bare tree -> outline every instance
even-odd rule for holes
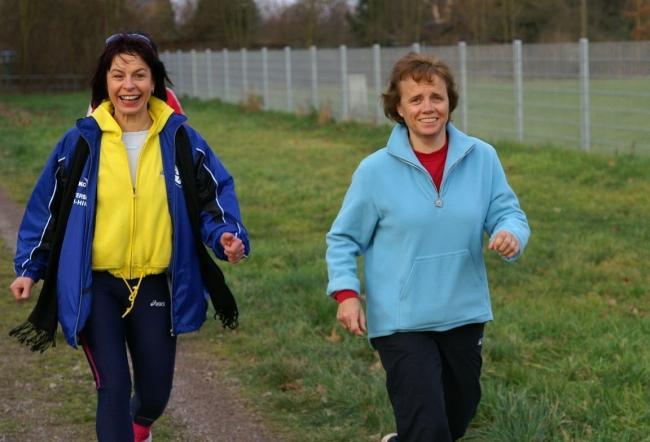
[[[164,25],[173,28],[173,14],[168,0],[143,0],[137,3],[123,0],[46,0],[39,1],[29,0],[3,0],[0,4],[0,35],[5,44],[17,53],[20,72],[34,74],[69,73],[87,76],[101,51],[106,37],[115,32],[127,30],[142,26],[142,30],[147,30],[158,15],[157,11],[164,8],[166,3],[170,12],[169,19]],[[83,13],[83,20],[79,19]]]
[[[115,32],[136,29],[149,32],[161,47],[228,47],[232,48],[264,46],[275,47],[290,45],[295,47],[381,44],[386,46],[410,44],[417,41],[432,44],[448,44],[463,40],[472,43],[511,42],[515,37],[527,42],[575,41],[588,30],[589,39],[595,40],[650,39],[650,0],[467,0],[360,0],[351,8],[347,0],[296,0],[290,4],[269,0],[264,3],[263,14],[255,0],[188,0],[180,6],[181,30],[177,25],[171,0],[0,0],[0,49],[8,49],[16,53],[14,71],[25,73],[67,73],[87,75],[95,62],[107,36]]]
[[[623,14],[633,22],[633,28],[631,32],[631,37],[636,40],[650,39],[650,1],[646,0],[631,0],[628,5]]]
[[[150,0],[139,4],[134,2],[133,9],[136,29],[148,32],[154,38],[158,45],[167,45],[172,44],[179,37],[176,29],[175,16],[170,0]]]
[[[260,19],[260,15],[257,5],[254,0],[240,0],[236,1],[226,0],[198,0],[192,16],[184,26],[181,33],[187,42],[192,42],[198,45],[234,48],[249,47],[256,43],[256,32]]]
[[[34,12],[29,0],[20,0],[18,5],[19,17],[20,45],[21,50],[20,53],[20,66],[22,72],[27,72],[29,64],[30,44],[30,40],[31,32],[34,26],[35,19]]]
[[[266,12],[266,18],[260,34],[260,44],[264,46],[277,47],[288,45],[296,47],[308,47],[312,45],[323,46],[337,46],[341,44],[349,44],[351,37],[346,19],[350,10],[345,0],[300,0],[293,4],[280,7]]]
[[[425,12],[431,12],[432,5],[430,0],[403,0],[398,11],[401,20],[401,24],[396,33],[396,39],[398,44],[408,44],[421,41],[421,31]]]
[[[409,44],[420,40],[423,24],[427,17],[431,17],[432,7],[432,0],[403,0],[398,2],[391,0],[359,0],[354,15],[349,18],[352,28],[360,43],[365,45],[377,43],[388,46]]]

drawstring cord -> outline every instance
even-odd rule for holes
[[[133,288],[126,279],[122,277],[123,282],[124,282],[128,289],[130,294],[128,298],[130,305],[126,309],[122,316],[123,319],[128,315],[133,308],[139,289],[141,283],[144,276],[144,274],[141,274],[136,285]]]

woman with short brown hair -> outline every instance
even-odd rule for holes
[[[488,248],[511,262],[522,254],[530,233],[526,217],[509,185],[495,149],[483,141],[462,133],[449,120],[458,100],[455,83],[449,67],[441,61],[424,55],[410,53],[395,64],[383,101],[386,116],[396,122],[386,146],[363,160],[355,172],[339,213],[327,235],[328,293],[339,302],[337,320],[349,331],[360,336],[366,333],[366,320],[359,296],[361,287],[357,272],[357,256],[364,256],[368,336],[373,347],[378,351],[387,376],[386,384],[396,420],[397,432],[384,437],[383,441],[450,441],[462,437],[476,412],[481,394],[480,382],[482,338],[485,323],[493,319],[483,254],[484,231],[490,236]]]

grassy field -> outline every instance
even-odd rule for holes
[[[632,155],[604,156],[530,145],[500,144],[496,145],[509,177],[528,216],[533,234],[523,260],[509,266],[491,254],[487,257],[496,320],[488,325],[484,345],[483,401],[465,440],[494,441],[650,441],[650,295],[650,227],[650,159]],[[250,232],[253,250],[250,262],[226,268],[227,276],[241,307],[241,327],[235,332],[222,332],[214,321],[208,321],[196,338],[207,353],[230,359],[229,374],[240,380],[245,397],[274,425],[286,429],[291,441],[376,441],[394,425],[384,388],[384,373],[366,340],[346,335],[334,322],[336,304],[325,296],[324,236],[337,212],[351,174],[360,159],[384,144],[389,129],[350,124],[320,126],[308,117],[243,112],[235,106],[186,100],[184,104],[193,125],[203,134],[235,177],[245,222]],[[49,151],[60,135],[85,109],[87,98],[79,94],[55,96],[0,96],[0,185],[7,187],[17,201],[24,201]],[[76,382],[92,384],[81,354],[65,348],[61,345],[45,356],[34,356],[32,365],[3,356],[0,388],[5,394],[40,399],[37,387],[50,388],[41,378],[44,364],[62,368],[55,395],[49,394],[51,414],[66,417],[62,425],[83,429],[92,423],[92,387],[79,394]],[[6,294],[0,328],[7,329],[28,311],[10,302]],[[0,435],[14,435],[20,422],[0,416]],[[175,440],[183,432],[167,420],[159,440]],[[9,256],[2,256],[1,284],[8,285],[11,279]],[[3,336],[0,341],[4,355],[17,353]],[[25,382],[35,383],[28,394],[18,388]]]

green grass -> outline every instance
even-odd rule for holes
[[[466,439],[485,441],[646,441],[650,432],[650,318],[650,247],[650,175],[650,161],[646,156],[587,154],[538,145],[522,146],[504,143],[497,146],[502,162],[528,216],[533,234],[523,259],[511,266],[489,253],[487,262],[496,321],[488,325],[484,345],[483,399]],[[394,424],[384,389],[384,373],[366,340],[346,335],[335,323],[336,304],[325,296],[324,236],[338,210],[351,175],[360,159],[385,143],[389,129],[350,124],[317,126],[312,119],[273,113],[245,113],[234,106],[189,100],[183,102],[192,124],[202,133],[234,176],[253,250],[250,261],[238,266],[223,266],[241,308],[241,327],[235,332],[223,332],[214,321],[208,321],[194,339],[203,352],[229,358],[228,375],[240,379],[243,395],[263,413],[268,422],[287,431],[287,440],[339,441],[378,440],[380,434],[392,431]],[[86,98],[80,94],[53,96],[3,96],[0,100],[0,184],[9,188],[17,201],[24,201],[53,143],[85,108]],[[92,418],[91,387],[80,405],[66,399],[80,388],[66,384],[75,377],[63,377],[65,392],[53,398],[52,413],[85,418],[85,424],[68,421],[67,425],[88,425]],[[37,359],[63,367],[82,363],[79,376],[91,382],[80,354],[61,347]],[[4,299],[6,313],[0,323],[5,328],[24,316],[25,310]],[[13,382],[25,376],[40,377],[41,367],[27,365],[2,388],[13,392]],[[3,258],[3,281],[10,282],[8,257]],[[0,419],[0,435],[11,431],[11,423]]]

